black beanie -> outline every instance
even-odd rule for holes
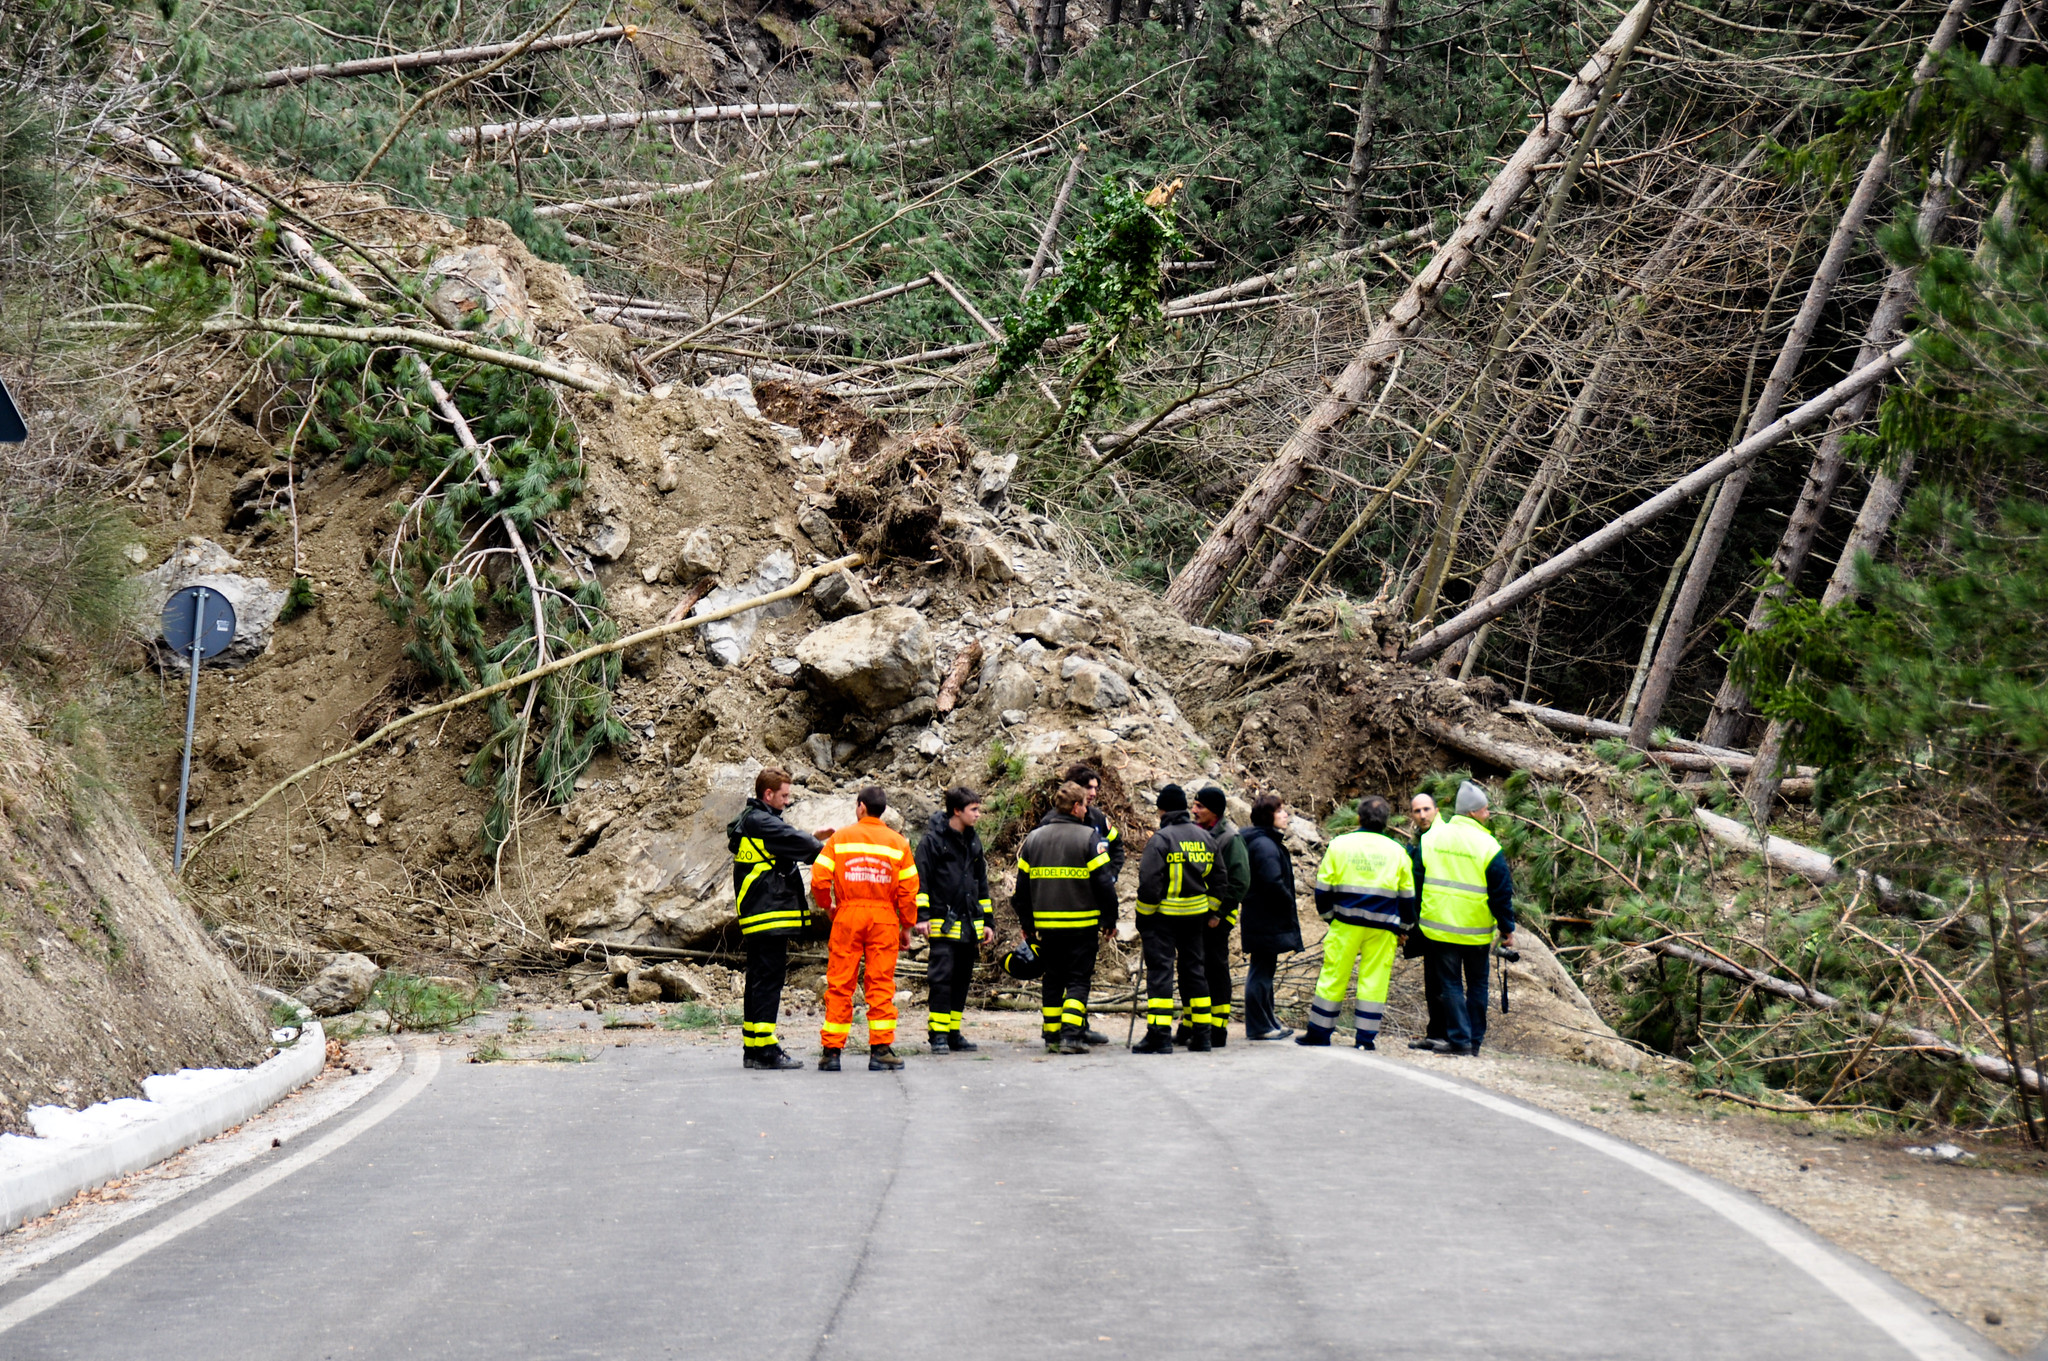
[[[1188,807],[1186,796],[1182,788],[1176,784],[1169,783],[1160,788],[1156,801],[1156,809],[1161,812],[1185,812]]]
[[[1226,794],[1219,788],[1213,785],[1202,788],[1195,796],[1196,802],[1213,813],[1220,819],[1225,815],[1227,805]]]

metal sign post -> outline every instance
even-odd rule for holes
[[[170,595],[161,616],[164,639],[173,650],[186,654],[189,660],[188,701],[174,843],[174,873],[181,870],[186,825],[200,663],[225,651],[235,638],[236,620],[232,604],[220,593],[203,586],[189,586]]]

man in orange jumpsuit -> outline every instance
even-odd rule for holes
[[[820,1071],[841,1071],[841,1055],[851,1030],[856,970],[865,965],[870,1072],[902,1069],[904,1061],[892,1051],[897,1020],[895,972],[899,950],[911,944],[920,881],[910,844],[882,821],[887,796],[879,786],[869,786],[858,794],[856,824],[835,831],[813,863],[812,890],[815,902],[831,921]]]

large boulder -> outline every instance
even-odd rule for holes
[[[707,656],[718,667],[734,666],[746,657],[761,623],[793,613],[799,606],[795,599],[784,599],[699,628]],[[738,586],[722,587],[709,593],[693,610],[692,615],[705,614],[782,589],[795,581],[796,571],[793,557],[787,549],[778,548],[766,556],[747,580]]]
[[[606,942],[690,948],[710,942],[734,923],[731,858],[726,845],[725,825],[741,811],[752,792],[759,761],[716,766],[699,810],[671,829],[654,830],[637,823],[617,826],[588,857],[557,898],[551,916],[564,934]]]
[[[1087,618],[1050,607],[1039,606],[1016,610],[1008,626],[1019,637],[1035,637],[1047,647],[1055,649],[1094,642],[1097,631],[1095,624]]]
[[[452,251],[435,259],[424,272],[429,295],[443,310],[465,317],[480,310],[484,314],[486,331],[533,340],[532,306],[523,264],[501,246],[478,244]]]
[[[375,962],[361,953],[338,953],[323,970],[297,994],[297,999],[317,1016],[335,1016],[358,1010],[368,1001],[381,974],[381,970]]]
[[[197,537],[184,540],[163,564],[137,578],[135,602],[138,613],[138,626],[147,640],[161,638],[161,614],[170,595],[189,586],[200,586],[228,600],[235,612],[236,636],[226,651],[208,663],[236,668],[262,655],[271,644],[288,592],[271,586],[267,579],[240,575],[241,562],[215,541]],[[168,656],[174,667],[185,666],[184,653]]]
[[[1066,683],[1068,699],[1079,707],[1100,711],[1123,707],[1131,701],[1131,688],[1121,675],[1103,663],[1071,655],[1062,665],[1060,675]]]
[[[827,624],[805,637],[796,648],[796,657],[815,684],[870,714],[881,714],[909,700],[919,683],[933,678],[936,648],[924,617],[915,610],[900,606],[885,606]]]

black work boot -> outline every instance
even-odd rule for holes
[[[956,1030],[948,1033],[947,1040],[951,1052],[962,1053],[969,1053],[978,1052],[980,1046],[965,1039],[961,1032]]]
[[[1227,1024],[1212,1024],[1210,1028],[1210,1038],[1212,1047],[1218,1049],[1223,1048],[1227,1045],[1228,1028]]]
[[[942,1055],[950,1052],[950,1048],[947,1033],[939,1031],[930,1031],[928,1035],[929,1045],[932,1055]]]
[[[1195,1027],[1191,1038],[1187,1046],[1188,1052],[1199,1053],[1207,1053],[1212,1051],[1212,1044],[1210,1027],[1204,1025]]]
[[[903,1069],[905,1065],[903,1059],[896,1055],[891,1045],[871,1046],[868,1055],[868,1071],[893,1071]]]
[[[1138,1044],[1133,1047],[1132,1052],[1140,1054],[1169,1054],[1174,1052],[1170,1027],[1162,1025],[1148,1026],[1146,1035]]]
[[[837,1048],[828,1048],[823,1050],[817,1065],[819,1071],[832,1072],[841,1072],[841,1050]]]
[[[1359,1050],[1370,1051],[1376,1051],[1376,1037],[1361,1034],[1356,1037],[1354,1047]]]
[[[1295,1043],[1300,1046],[1311,1047],[1330,1047],[1332,1032],[1311,1027],[1295,1039]]]
[[[1068,1025],[1062,1028],[1056,1052],[1066,1055],[1085,1055],[1088,1051],[1088,1047],[1082,1038],[1082,1028],[1078,1026]]]
[[[802,1066],[800,1062],[787,1054],[777,1044],[746,1051],[743,1066],[749,1070],[784,1071],[797,1069]]]
[[[1183,1023],[1176,1028],[1172,1037],[1174,1043],[1182,1048],[1192,1048],[1194,1030],[1189,1024]]]
[[[1092,1028],[1084,1027],[1081,1034],[1082,1042],[1089,1046],[1103,1046],[1109,1043],[1108,1036]]]
[[[1411,1050],[1434,1050],[1441,1041],[1430,1037],[1425,1037],[1409,1041],[1407,1048]]]

